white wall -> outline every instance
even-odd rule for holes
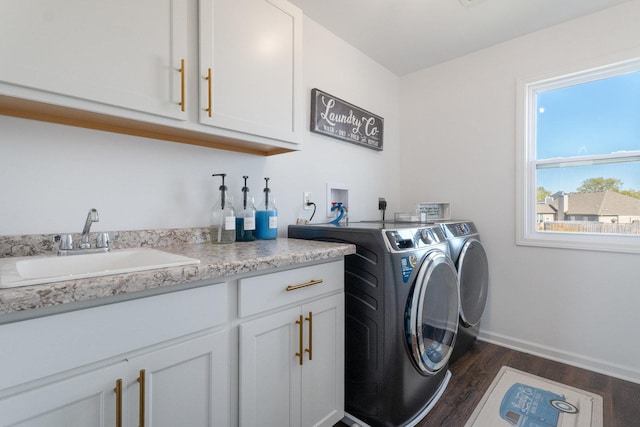
[[[304,23],[304,79],[308,117],[311,89],[317,87],[385,118],[384,151],[378,152],[306,131],[302,151],[267,158],[0,116],[0,235],[71,232],[81,230],[87,210],[95,206],[102,216],[94,230],[122,230],[207,226],[209,209],[216,199],[218,182],[209,175],[221,171],[229,174],[228,184],[238,198],[242,175],[250,175],[249,187],[259,198],[264,176],[270,176],[280,213],[280,236],[286,235],[286,224],[293,223],[301,205],[302,191],[312,191],[316,203],[325,204],[326,182],[346,184],[350,189],[351,216],[355,219],[378,218],[377,197],[387,197],[390,213],[412,209],[416,201],[450,201],[454,217],[472,219],[479,227],[490,261],[490,297],[482,325],[484,338],[640,381],[640,347],[634,339],[640,319],[640,284],[637,273],[637,255],[519,247],[515,246],[515,84],[518,77],[545,71],[550,67],[567,66],[640,45],[639,0],[434,67],[400,79],[308,19]],[[326,221],[319,210],[317,221]]]
[[[409,208],[416,201],[450,201],[454,217],[472,219],[479,228],[490,261],[490,295],[482,326],[482,336],[486,339],[634,380],[640,382],[640,346],[637,342],[637,326],[640,322],[640,279],[638,275],[638,255],[524,247],[515,246],[515,217],[516,80],[521,77],[541,74],[556,70],[564,71],[574,66],[640,47],[640,1],[635,0],[614,8],[542,31],[412,74],[401,79],[401,164],[409,166],[400,168],[401,182],[414,191],[402,193],[402,202]]]
[[[393,196],[398,180],[398,78],[312,21],[304,19],[304,82],[306,94],[305,115],[308,124],[311,88],[317,87],[385,118],[384,151],[378,152],[306,131],[302,151],[267,158],[169,142],[141,138],[0,116],[0,235],[73,232],[81,231],[88,209],[95,207],[100,213],[100,222],[94,225],[93,230],[131,230],[153,228],[174,228],[208,226],[210,208],[218,197],[219,179],[213,180],[211,173],[228,173],[228,186],[239,200],[243,174],[249,176],[249,186],[256,199],[261,199],[265,176],[269,176],[280,217],[280,236],[286,236],[286,224],[294,222],[302,203],[302,191],[312,191],[314,201],[324,207],[327,182],[345,184],[349,187],[352,216],[357,218],[377,216],[377,196]],[[327,222],[325,211],[317,213],[314,221]]]

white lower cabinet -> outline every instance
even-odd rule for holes
[[[227,283],[209,286],[13,323],[0,326],[0,340],[6,344],[0,351],[0,427],[159,427],[191,426],[198,427],[226,427],[229,423],[229,356]]]
[[[228,382],[227,378],[228,348],[226,330],[215,333],[164,348],[132,358],[128,362],[127,388],[126,392],[128,407],[128,426],[163,427],[188,426],[219,426],[223,427],[228,425]]]
[[[116,408],[117,395],[114,390],[118,379],[124,378],[126,371],[126,363],[122,362],[114,365],[110,365],[81,374],[76,374],[61,378],[44,385],[0,399],[0,426],[33,427],[87,427],[118,426]]]
[[[302,421],[301,426],[332,426],[344,416],[344,298],[343,293],[302,306],[303,314],[313,316],[313,336],[308,338],[313,342],[313,360],[305,360],[302,369],[302,378],[301,405]]]
[[[129,427],[221,426],[228,426],[227,333],[223,330],[133,357],[128,361],[95,369],[85,374],[74,374],[0,400],[1,426],[38,427],[100,427],[104,426]]]
[[[311,286],[293,290],[291,294],[283,292],[283,299],[300,292],[299,303],[240,324],[239,394],[240,426],[289,426],[293,427],[332,426],[343,417],[344,404],[344,300],[342,289],[342,262],[337,265],[314,266],[317,270],[307,271],[303,269],[284,272],[288,276],[300,274],[299,284],[315,283],[321,277],[330,295],[324,296]],[[285,289],[279,282],[280,276],[258,279],[253,283],[240,283],[241,309],[254,285],[263,289],[271,287]],[[335,283],[341,285],[338,294],[331,289]],[[287,285],[286,280],[296,280],[292,277],[285,277],[282,284]],[[335,277],[335,267],[339,273],[339,277]],[[243,284],[249,289],[243,290]]]
[[[0,325],[0,427],[213,427],[242,426],[291,427],[332,426],[344,416],[344,321],[343,264],[341,260],[241,279],[180,291]]]

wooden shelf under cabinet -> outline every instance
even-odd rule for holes
[[[15,117],[42,121],[141,137],[163,140],[251,154],[267,156],[286,153],[294,150],[281,147],[229,138],[197,131],[144,122],[66,107],[0,95],[0,114]]]

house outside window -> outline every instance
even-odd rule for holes
[[[516,244],[525,245],[640,253],[640,58],[563,75],[532,79],[521,79],[518,83],[517,218]]]

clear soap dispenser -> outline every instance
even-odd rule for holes
[[[243,176],[244,181],[244,185],[242,188],[242,202],[241,207],[237,210],[236,223],[236,241],[243,241],[243,242],[255,240],[256,218],[256,210],[254,206],[253,201],[249,194],[249,190],[247,183],[248,176]]]
[[[220,192],[220,198],[214,205],[211,210],[210,232],[210,236],[212,243],[231,243],[235,241],[236,236],[235,231],[236,221],[234,208],[233,208],[231,196],[228,194],[227,187],[224,183],[226,174],[213,174],[214,177],[218,176],[222,176],[222,184],[219,188]]]
[[[272,195],[271,190],[268,186],[269,177],[265,177],[264,200],[258,205],[256,215],[256,238],[261,239],[277,239],[277,226],[278,215],[274,200]]]

